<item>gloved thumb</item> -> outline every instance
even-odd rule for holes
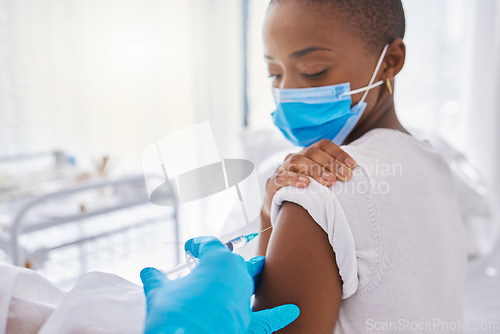
[[[286,304],[274,308],[253,313],[250,325],[248,329],[248,333],[253,334],[269,334],[279,330],[285,327],[297,319],[300,314],[300,309],[296,305],[290,304]]]
[[[155,289],[162,286],[168,281],[167,277],[160,271],[154,268],[148,267],[150,268],[145,268],[141,271],[140,276],[143,283],[145,295],[147,297],[151,290]]]

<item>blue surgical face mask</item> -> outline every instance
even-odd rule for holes
[[[386,45],[384,49],[368,86],[352,91],[349,83],[319,87],[292,89],[282,89],[274,88],[273,93],[277,109],[272,114],[274,123],[289,141],[296,145],[306,147],[322,139],[329,139],[338,145],[342,144],[347,137],[354,128],[362,115],[367,105],[365,100],[369,90],[381,85],[383,81],[373,83],[379,70],[389,45]],[[351,96],[362,92],[365,92],[360,102],[351,108],[352,101]]]

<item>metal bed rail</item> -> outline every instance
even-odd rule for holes
[[[21,266],[25,265],[25,256],[19,239],[22,234],[29,233],[72,222],[79,221],[144,204],[149,203],[149,198],[144,185],[144,176],[138,176],[126,177],[118,180],[94,182],[65,189],[51,193],[37,196],[29,200],[21,206],[12,222],[10,229],[10,238],[0,236],[0,245],[7,249],[14,265]],[[26,217],[30,210],[46,201],[59,197],[69,196],[82,192],[90,190],[111,187],[117,188],[118,186],[137,184],[142,186],[143,190],[136,198],[118,203],[118,204],[93,211],[70,215],[65,217],[36,222],[27,222]],[[74,241],[54,247],[53,249],[80,243],[94,239],[117,232],[122,232],[130,227],[125,227],[92,236],[84,237]],[[177,205],[173,205],[173,211],[172,215],[175,225],[175,241],[179,243],[180,237],[180,232]],[[181,255],[179,247],[175,247],[175,256],[178,262]]]

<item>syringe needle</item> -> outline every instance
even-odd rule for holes
[[[260,234],[267,231],[268,230],[274,227],[272,226],[269,227],[259,232],[259,234]]]

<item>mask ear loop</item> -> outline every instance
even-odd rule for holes
[[[378,73],[386,54],[390,44],[386,44],[380,57],[374,72],[367,88],[370,87],[365,92],[361,100],[360,100],[359,104],[362,104],[365,100],[368,94],[370,89],[373,88],[372,86],[376,87],[382,84],[383,84],[383,81],[378,82],[375,86],[373,83]]]
[[[348,92],[342,93],[341,96],[350,95],[354,95],[362,92],[366,92],[366,93],[370,90],[379,86],[383,85],[384,81],[380,81],[376,83],[359,89],[350,91]],[[363,102],[362,100],[361,102]]]

